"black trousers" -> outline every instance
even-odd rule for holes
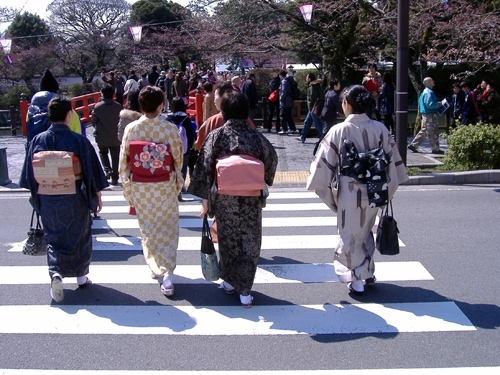
[[[111,174],[112,180],[117,181],[119,174],[118,175],[119,162],[120,146],[102,146],[98,145],[99,151],[99,156],[104,170],[107,174]],[[111,157],[111,166],[110,161],[108,155],[108,151]]]
[[[282,123],[283,131],[289,131],[287,130],[296,131],[295,123],[294,122],[292,116],[292,107],[281,107],[280,110],[280,118]]]
[[[277,119],[276,124],[276,131],[279,132],[281,128],[280,115],[280,110],[279,101],[273,102],[268,101],[269,114],[267,126],[267,129],[270,130],[272,129],[272,123],[275,111],[276,111],[276,115]]]

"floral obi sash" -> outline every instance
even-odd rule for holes
[[[147,141],[131,141],[129,147],[130,151],[131,179],[134,182],[161,182],[170,181],[170,175],[174,170],[173,159],[171,153],[171,149],[169,144],[156,143]]]

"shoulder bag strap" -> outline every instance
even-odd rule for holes
[[[210,229],[209,226],[208,221],[208,217],[206,213],[203,219],[202,232],[202,237],[207,237],[211,239]]]
[[[37,222],[36,228],[41,230],[42,228],[43,230],[41,223],[40,216],[37,212],[36,214]]]

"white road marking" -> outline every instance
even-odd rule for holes
[[[338,244],[339,235],[288,235],[284,236],[263,236],[261,250],[282,249],[328,249],[332,250]],[[133,236],[93,236],[92,245],[94,251],[142,251],[141,238]],[[177,251],[199,251],[201,246],[201,235],[196,237],[180,237]],[[18,243],[12,243],[9,252],[21,252],[25,240]],[[400,238],[399,243],[400,247],[404,247],[405,245]],[[218,244],[214,245],[218,250]]]
[[[477,330],[454,302],[399,303],[379,304],[293,305],[259,306],[255,300],[252,309],[245,309],[240,306],[130,306],[66,305],[56,306],[30,305],[0,306],[0,333],[41,334],[99,334],[202,335],[270,335],[375,333],[469,331]]]
[[[323,203],[295,203],[293,204],[267,204],[263,211],[323,211],[328,212],[331,210]],[[107,214],[128,214],[129,210],[129,207],[125,205],[107,206],[105,204],[100,212],[100,215]],[[179,211],[181,214],[186,213],[198,213],[200,209],[200,205],[189,204],[191,205],[179,205]]]
[[[337,223],[337,218],[334,216],[327,216],[323,217],[284,217],[262,218],[262,224],[263,228],[270,227],[312,227],[327,226],[334,227]],[[121,219],[93,220],[92,229],[103,229],[107,230],[112,229],[138,229],[139,227],[137,219],[133,218],[134,219]],[[179,228],[202,228],[202,218],[179,218]],[[209,219],[210,224],[213,219]]]
[[[262,265],[258,267],[254,283],[259,284],[323,283],[330,283],[339,282],[334,270],[332,263],[316,263],[314,264],[282,264]],[[159,282],[150,278],[151,272],[146,265],[95,265],[91,264],[89,276],[94,283],[99,284],[154,284]],[[399,281],[410,281],[433,280],[432,276],[420,262],[376,262],[376,282]],[[1,266],[0,271],[0,285],[29,285],[50,284],[47,266]],[[201,265],[178,265],[175,270],[173,282],[177,284],[212,284],[202,278]],[[76,284],[76,278],[64,278],[64,284]]]
[[[281,199],[319,199],[317,195],[313,192],[303,191],[305,192],[276,192],[270,191],[270,196],[269,194],[268,200]],[[121,195],[102,195],[102,202],[125,202],[125,198]],[[194,195],[183,193],[183,198],[191,200],[202,200]]]

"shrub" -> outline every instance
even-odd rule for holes
[[[475,124],[477,125],[460,126],[451,132],[447,139],[449,149],[443,160],[446,166],[453,169],[475,170],[484,169],[496,169],[500,168],[500,127],[491,125]]]
[[[88,93],[88,90],[85,84],[81,83],[73,83],[68,86],[68,90],[67,90],[69,98],[70,97],[74,97],[84,95]]]
[[[9,89],[7,93],[0,97],[0,106],[4,107],[15,106],[19,105],[20,96],[23,92],[26,96],[27,100],[30,100],[31,95],[31,91],[28,87],[24,86],[14,86]]]

